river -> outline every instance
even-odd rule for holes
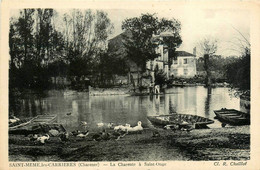
[[[123,124],[128,123],[133,126],[137,124],[137,121],[142,121],[142,125],[145,127],[151,126],[150,122],[147,120],[146,116],[151,115],[178,113],[197,115],[209,118],[215,121],[215,123],[208,126],[211,128],[221,127],[221,123],[218,120],[214,119],[215,115],[213,110],[224,108],[240,109],[239,99],[232,95],[229,88],[213,88],[211,95],[208,95],[206,88],[199,86],[195,87],[179,87],[167,89],[168,94],[155,96],[126,96],[122,95],[112,96],[90,96],[86,93],[78,93],[73,95],[65,96],[63,95],[63,91],[50,91],[47,96],[43,97],[28,96],[15,101],[13,107],[15,107],[15,115],[19,117],[32,117],[41,114],[57,114],[58,118],[58,123],[62,123],[66,129],[73,130],[81,128],[80,123],[82,121],[86,121],[90,127],[94,127],[98,123],[108,123]]]

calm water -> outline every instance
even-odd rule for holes
[[[213,119],[215,115],[213,111],[214,109],[229,108],[239,109],[239,99],[231,95],[228,88],[214,88],[211,95],[207,95],[207,89],[203,87],[185,87],[183,88],[174,88],[166,90],[172,94],[168,94],[155,96],[90,96],[86,93],[82,93],[70,96],[64,96],[62,91],[58,92],[56,91],[52,92],[46,97],[39,98],[29,97],[19,100],[19,104],[16,104],[15,115],[22,117],[34,116],[38,114],[58,114],[58,122],[63,124],[68,130],[74,130],[80,128],[80,122],[84,121],[88,122],[90,126],[96,126],[96,123],[106,123],[113,122],[117,124],[123,124],[128,123],[134,126],[140,119],[142,122],[144,127],[151,126],[150,122],[146,118],[147,115],[169,114],[173,112],[197,115]],[[220,127],[221,123],[214,119],[215,123],[208,126],[212,128]],[[71,115],[67,115],[66,113],[71,113]]]

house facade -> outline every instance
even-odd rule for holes
[[[196,71],[196,55],[183,51],[176,51],[174,55],[176,57],[170,57],[171,64],[169,72],[171,78],[175,77],[180,78],[189,78],[193,77],[197,74]]]
[[[167,79],[170,79],[175,77],[180,78],[189,78],[193,77],[197,74],[196,67],[196,48],[194,48],[193,54],[189,53],[185,51],[179,51],[171,52],[165,44],[159,44],[157,48],[155,49],[157,54],[159,54],[159,57],[158,57],[153,60],[148,61],[146,65],[147,68],[150,72],[151,78],[152,76],[152,81],[154,81],[154,71],[157,66],[159,70],[163,70],[167,77]],[[168,32],[164,32],[159,35],[155,36],[154,37],[155,40],[162,40],[163,38],[164,37],[169,36],[173,36],[174,35]]]
[[[170,51],[168,47],[163,42],[163,37],[175,36],[170,32],[163,32],[158,35],[153,35],[153,42],[159,43],[155,50],[158,55],[158,57],[153,60],[146,61],[146,72],[142,74],[142,80],[145,81],[141,84],[148,87],[150,83],[155,81],[155,74],[156,66],[159,70],[163,70],[169,80],[174,77],[184,78],[188,78],[196,76],[196,55],[183,51]],[[130,84],[128,83],[135,82],[137,85],[138,77],[138,73],[140,70],[135,63],[128,58],[123,44],[123,36],[130,36],[128,32],[125,32],[109,40],[108,47],[109,54],[116,58],[124,58],[127,64],[128,72],[128,76],[125,77],[126,81],[128,81],[124,83]]]

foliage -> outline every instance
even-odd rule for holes
[[[10,56],[10,87],[27,88],[36,88],[45,89],[50,87],[50,78],[60,76],[73,76],[78,78],[92,74],[98,76],[99,72],[100,57],[100,53],[103,53],[106,47],[105,44],[109,34],[110,34],[113,27],[106,13],[102,11],[93,11],[89,10],[85,11],[79,10],[74,10],[65,14],[61,23],[61,29],[55,27],[55,21],[57,18],[57,12],[52,9],[22,9],[17,17],[10,18],[9,38]]]
[[[159,44],[152,40],[154,34],[159,34],[162,32],[169,31],[175,34],[172,38],[167,38],[165,37],[164,41],[169,47],[174,48],[180,45],[182,42],[180,35],[180,23],[177,19],[168,20],[164,18],[160,19],[153,14],[143,14],[139,17],[136,17],[124,20],[122,24],[122,29],[125,30],[130,31],[131,35],[124,38],[128,56],[133,61],[145,72],[145,65],[148,60],[158,57],[158,54],[156,54],[155,49]]]
[[[65,25],[64,34],[65,43],[67,46],[67,56],[70,63],[70,76],[79,76],[87,75],[91,73],[95,73],[97,71],[93,69],[99,67],[96,65],[100,64],[100,55],[105,49],[105,44],[109,34],[112,31],[113,27],[110,20],[105,12],[99,11],[94,12],[90,10],[74,10],[70,12],[65,14],[64,15],[63,20]]]
[[[205,39],[200,42],[199,43],[201,54],[203,57],[204,64],[204,68],[206,72],[206,74],[205,83],[207,87],[210,87],[212,83],[211,80],[211,75],[210,58],[216,53],[217,49],[217,40],[213,38],[209,37],[206,37]]]
[[[158,65],[156,65],[155,70],[155,85],[159,85],[162,86],[166,84],[167,82],[167,76],[165,72],[163,70],[159,69],[158,70]]]
[[[238,59],[238,57],[233,56],[225,57],[218,55],[212,55],[209,59],[209,67],[211,72],[212,72],[211,76],[212,82],[222,82],[226,80],[227,78],[226,74],[227,66],[228,65],[237,61]],[[204,64],[204,60],[202,56],[201,58],[197,59],[196,65],[197,71],[205,71]],[[202,77],[204,77],[205,79],[205,77],[202,73]],[[203,83],[205,81],[204,79]]]
[[[227,70],[226,75],[227,73],[228,82],[232,84],[234,86],[232,87],[238,88],[242,91],[250,90],[250,59],[251,55],[250,53],[250,49],[246,48],[244,54],[233,63],[227,65]]]
[[[166,44],[170,49],[174,49],[179,46],[182,42],[181,38],[180,33],[181,26],[179,21],[175,19],[170,20],[163,18],[159,19],[155,14],[143,14],[139,17],[129,18],[123,21],[122,25],[122,29],[130,32],[130,36],[124,36],[124,44],[126,48],[127,55],[132,61],[136,63],[141,70],[141,72],[145,72],[146,64],[147,60],[152,60],[158,56],[155,50],[161,42],[162,43]],[[166,31],[169,32],[174,36],[170,37],[165,37],[159,41],[158,40],[154,41],[154,36]],[[137,82],[142,82],[141,80]]]

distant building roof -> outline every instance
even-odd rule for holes
[[[167,31],[160,33],[160,36],[163,37],[173,37],[174,36],[173,32]]]
[[[175,51],[174,54],[176,56],[196,56],[193,54],[189,53],[185,51]]]

